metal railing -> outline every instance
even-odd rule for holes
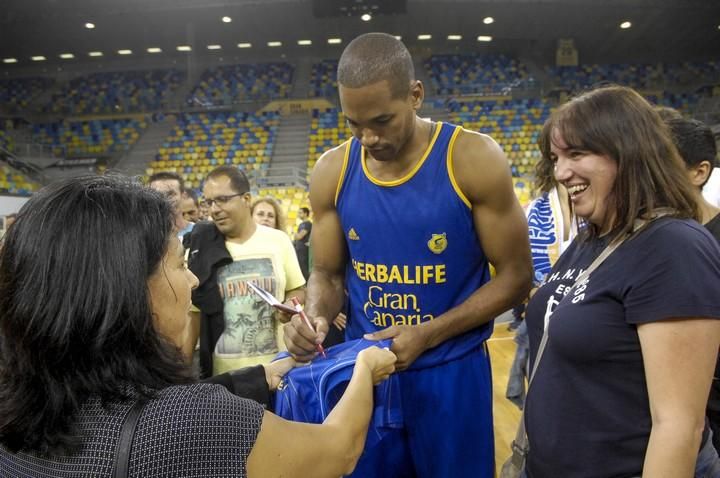
[[[9,166],[35,181],[44,184],[48,183],[48,179],[47,177],[41,168],[26,161],[18,157],[13,153],[4,148],[0,147],[0,160],[8,164]]]
[[[260,172],[255,171],[254,180],[255,184],[259,187],[288,186],[307,187],[308,183],[305,172],[302,168],[286,166],[288,167],[275,167],[269,170]]]

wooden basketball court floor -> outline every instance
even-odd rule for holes
[[[507,330],[508,322],[496,322],[493,334],[487,343],[490,353],[493,381],[493,401],[496,469],[499,474],[502,463],[511,455],[510,444],[515,437],[520,416],[519,408],[505,398],[505,394],[509,372],[515,353],[516,345],[513,339],[515,333]]]

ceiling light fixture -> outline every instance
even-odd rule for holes
[[[158,47],[151,47],[147,49],[147,52],[150,53],[154,54],[157,53],[161,53],[162,51],[162,49]]]
[[[126,49],[121,49],[123,50],[118,50],[117,54],[118,53],[120,55],[130,55],[132,54],[132,50]]]
[[[47,57],[39,55],[37,56],[32,56],[31,59],[33,61],[45,61]]]
[[[448,35],[447,38],[448,40],[457,41],[461,40],[462,38],[462,36],[460,35]]]
[[[177,51],[188,52],[192,50],[191,46],[185,45],[181,45],[176,47]]]
[[[327,41],[328,44],[340,44],[342,40],[339,38],[329,38]]]
[[[74,57],[75,56],[71,53],[64,53],[59,55],[59,57],[62,59],[73,59]]]
[[[207,45],[207,49],[210,50],[220,50],[222,48],[221,45],[220,45],[214,44],[216,45]]]
[[[490,16],[483,18],[483,23],[487,25],[494,23],[494,18]]]
[[[493,38],[492,36],[481,35],[477,37],[477,41],[482,42],[491,42]]]
[[[366,13],[361,16],[361,20],[362,20],[366,22],[370,21],[372,19],[372,15],[368,13]]]
[[[310,40],[298,40],[297,44],[303,46],[307,46],[312,45],[312,41]]]
[[[102,57],[103,55],[104,54],[100,51],[92,51],[88,53],[88,56],[93,57]]]
[[[248,42],[244,43],[238,43],[238,48],[251,48],[252,44]]]
[[[16,63],[19,61],[15,58],[5,58],[4,60],[3,58],[3,63],[7,63],[8,64],[12,63]]]
[[[428,34],[421,34],[417,36],[418,40],[430,40],[432,37],[432,35]]]
[[[621,23],[620,26],[621,29],[629,29],[632,25],[633,24],[629,21],[625,21]]]
[[[228,16],[223,16],[221,20],[225,23],[230,23],[232,22],[232,18]]]
[[[95,24],[90,22],[88,22],[85,24],[85,28],[89,29],[93,29],[95,28]]]
[[[278,41],[269,41],[267,44],[267,46],[272,47],[278,47],[282,46],[282,42]]]

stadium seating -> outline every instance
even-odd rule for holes
[[[553,84],[556,88],[574,92],[582,91],[592,86],[607,83],[612,83],[642,89],[646,89],[657,86],[663,79],[663,69],[661,65],[643,64],[608,64],[602,65],[590,64],[588,65],[552,67],[546,67],[545,71],[549,76]]]
[[[450,122],[458,124],[468,129],[488,134],[500,144],[509,159],[513,176],[518,177],[531,174],[536,160],[541,156],[536,145],[543,124],[550,113],[550,104],[542,100],[500,100],[460,102],[456,101],[447,102],[450,113]]]
[[[101,73],[92,74],[71,80],[68,84],[59,94],[53,95],[51,102],[45,108],[46,112],[69,114],[122,113],[131,112],[148,112],[158,110],[165,106],[172,92],[183,80],[184,74],[177,70],[161,70]]]
[[[635,87],[653,103],[672,107],[689,115],[718,91],[720,83],[720,60],[677,64],[592,64],[573,67],[545,67],[547,98],[509,99],[517,94],[517,88],[531,84],[534,80],[527,66],[518,60],[502,54],[468,54],[431,55],[424,63],[437,96],[425,99],[436,116],[445,111],[449,121],[489,135],[499,143],[508,157],[516,192],[522,203],[529,202],[534,164],[540,156],[536,143],[543,123],[549,115],[551,106],[563,101],[571,94],[601,83],[613,83]],[[268,170],[279,123],[279,112],[253,114],[231,111],[226,107],[241,102],[287,98],[292,88],[294,66],[284,62],[216,66],[205,71],[186,99],[191,107],[220,107],[216,111],[204,113],[181,113],[176,128],[162,145],[146,170],[147,174],[162,170],[176,171],[187,177],[186,187],[199,189],[206,174],[219,164],[239,165],[251,175],[261,176]],[[128,118],[118,113],[167,110],[169,97],[185,78],[179,70],[162,70],[89,74],[70,81],[60,94],[55,95],[45,111],[52,113],[105,115],[84,121],[70,120],[33,125],[34,142],[51,146],[55,155],[76,156],[111,154],[127,150],[136,142],[146,125],[146,120]],[[312,110],[307,162],[308,176],[321,153],[346,141],[351,135],[340,110]],[[53,82],[49,79],[28,78],[19,80],[0,80],[0,106],[9,111],[24,107]],[[337,98],[337,60],[323,60],[312,65],[307,97]],[[280,199],[288,213],[288,225],[292,227],[298,207],[308,204],[305,188],[286,187],[260,191]],[[0,147],[13,150],[13,139],[0,123]],[[26,183],[13,180],[15,189],[27,190]],[[107,119],[109,114],[117,115],[116,119]]]
[[[239,65],[222,66],[209,69],[203,74],[199,83],[192,91],[187,101],[191,106],[207,106],[230,105],[237,102],[287,97],[291,88],[293,68],[289,63],[267,63],[265,64]]]
[[[12,137],[7,130],[12,128],[12,120],[4,120],[0,122],[0,148],[10,152],[14,152],[14,141]]]
[[[520,62],[505,55],[492,55],[467,54],[463,55],[433,55],[423,63],[431,78],[432,85],[438,95],[494,95],[505,94],[512,88],[533,80],[525,65]]]
[[[313,97],[336,98],[338,94],[337,85],[337,72],[338,60],[324,60],[313,65],[311,74],[309,96]]]
[[[32,99],[52,85],[53,80],[46,78],[25,78],[23,79],[12,79],[0,80],[0,106],[10,112],[16,112],[27,109]]]
[[[676,93],[662,92],[658,94],[646,94],[645,97],[651,102],[657,105],[672,107],[685,114],[690,114],[693,109],[698,103],[702,95],[695,93]]]
[[[676,64],[591,64],[575,66],[546,67],[545,71],[549,77],[553,88],[573,92],[579,92],[597,85],[611,83],[630,87],[640,90],[663,90],[669,87],[705,81],[716,82],[720,81],[720,61],[709,61],[707,62],[688,62]]]
[[[32,193],[40,188],[39,184],[29,179],[3,162],[0,162],[0,193],[3,193],[24,196],[30,196]]]
[[[532,176],[520,177],[522,178],[514,177],[512,178],[513,186],[515,194],[523,208],[525,208],[533,198],[533,182]]]
[[[713,60],[711,61],[701,62],[697,61],[674,64],[667,65],[664,73],[666,78],[667,84],[674,85],[682,85],[690,83],[694,83],[700,81],[705,81],[716,84],[720,82],[720,60]]]
[[[311,126],[309,140],[307,169],[309,174],[321,154],[327,150],[336,146],[349,139],[352,135],[341,112],[336,109],[329,109],[325,110],[312,110]]]
[[[187,187],[200,188],[205,175],[219,165],[228,164],[242,165],[244,170],[258,174],[268,169],[273,146],[279,122],[279,113],[275,112],[252,114],[240,112],[219,112],[203,114],[186,114],[181,116],[175,129],[160,148],[155,160],[151,162],[146,172],[148,176],[158,171],[175,171],[185,176]]]
[[[51,146],[53,154],[61,157],[110,154],[126,151],[135,143],[147,125],[146,120],[128,119],[120,119],[116,120],[96,120],[71,122],[67,121],[34,125],[32,129],[34,142]]]

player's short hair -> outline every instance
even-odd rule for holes
[[[415,77],[414,67],[411,55],[403,43],[391,35],[383,33],[368,33],[359,36],[350,42],[343,52],[339,61],[337,75],[339,85],[350,88],[359,88],[385,80],[390,84],[392,98],[402,98],[409,93],[411,84]]]

